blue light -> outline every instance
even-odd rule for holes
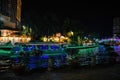
[[[53,50],[58,50],[59,48],[59,46],[53,45],[49,47]]]
[[[35,47],[35,45],[32,45],[32,49],[36,48]]]
[[[29,48],[28,47],[24,47],[23,50],[25,51],[29,51]]]
[[[28,67],[30,70],[36,68],[36,65],[34,64],[28,64]]]
[[[17,58],[15,58],[15,63],[19,63],[19,59]]]
[[[40,48],[40,50],[48,50],[48,46],[46,45],[41,45]]]
[[[50,57],[48,55],[45,55],[41,56],[41,58],[48,59]]]

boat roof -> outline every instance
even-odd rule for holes
[[[60,45],[64,43],[51,42],[31,42],[24,45]]]

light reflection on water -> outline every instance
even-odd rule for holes
[[[113,46],[115,52],[117,52],[120,57],[120,45],[117,46]]]

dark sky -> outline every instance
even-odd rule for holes
[[[23,0],[22,3],[22,22],[28,24],[32,21],[37,20],[38,23],[39,21],[39,19],[41,15],[46,13],[49,14],[53,13],[57,15],[59,19],[63,20],[64,18],[69,17],[70,19],[74,19],[80,21],[80,23],[84,24],[87,28],[88,31],[91,32],[95,32],[99,33],[103,35],[111,35],[112,33],[113,22],[113,18],[117,16],[120,16],[119,7],[116,5],[103,3],[99,4],[101,3],[94,3],[84,2],[84,3],[72,1],[64,2],[65,1],[60,2],[56,1],[56,2],[45,1],[43,2],[39,2],[39,0]]]

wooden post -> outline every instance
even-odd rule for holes
[[[48,61],[48,71],[52,71],[54,66],[53,57],[51,56],[49,56]]]
[[[96,56],[94,54],[91,58],[91,66],[95,66],[96,64]]]

